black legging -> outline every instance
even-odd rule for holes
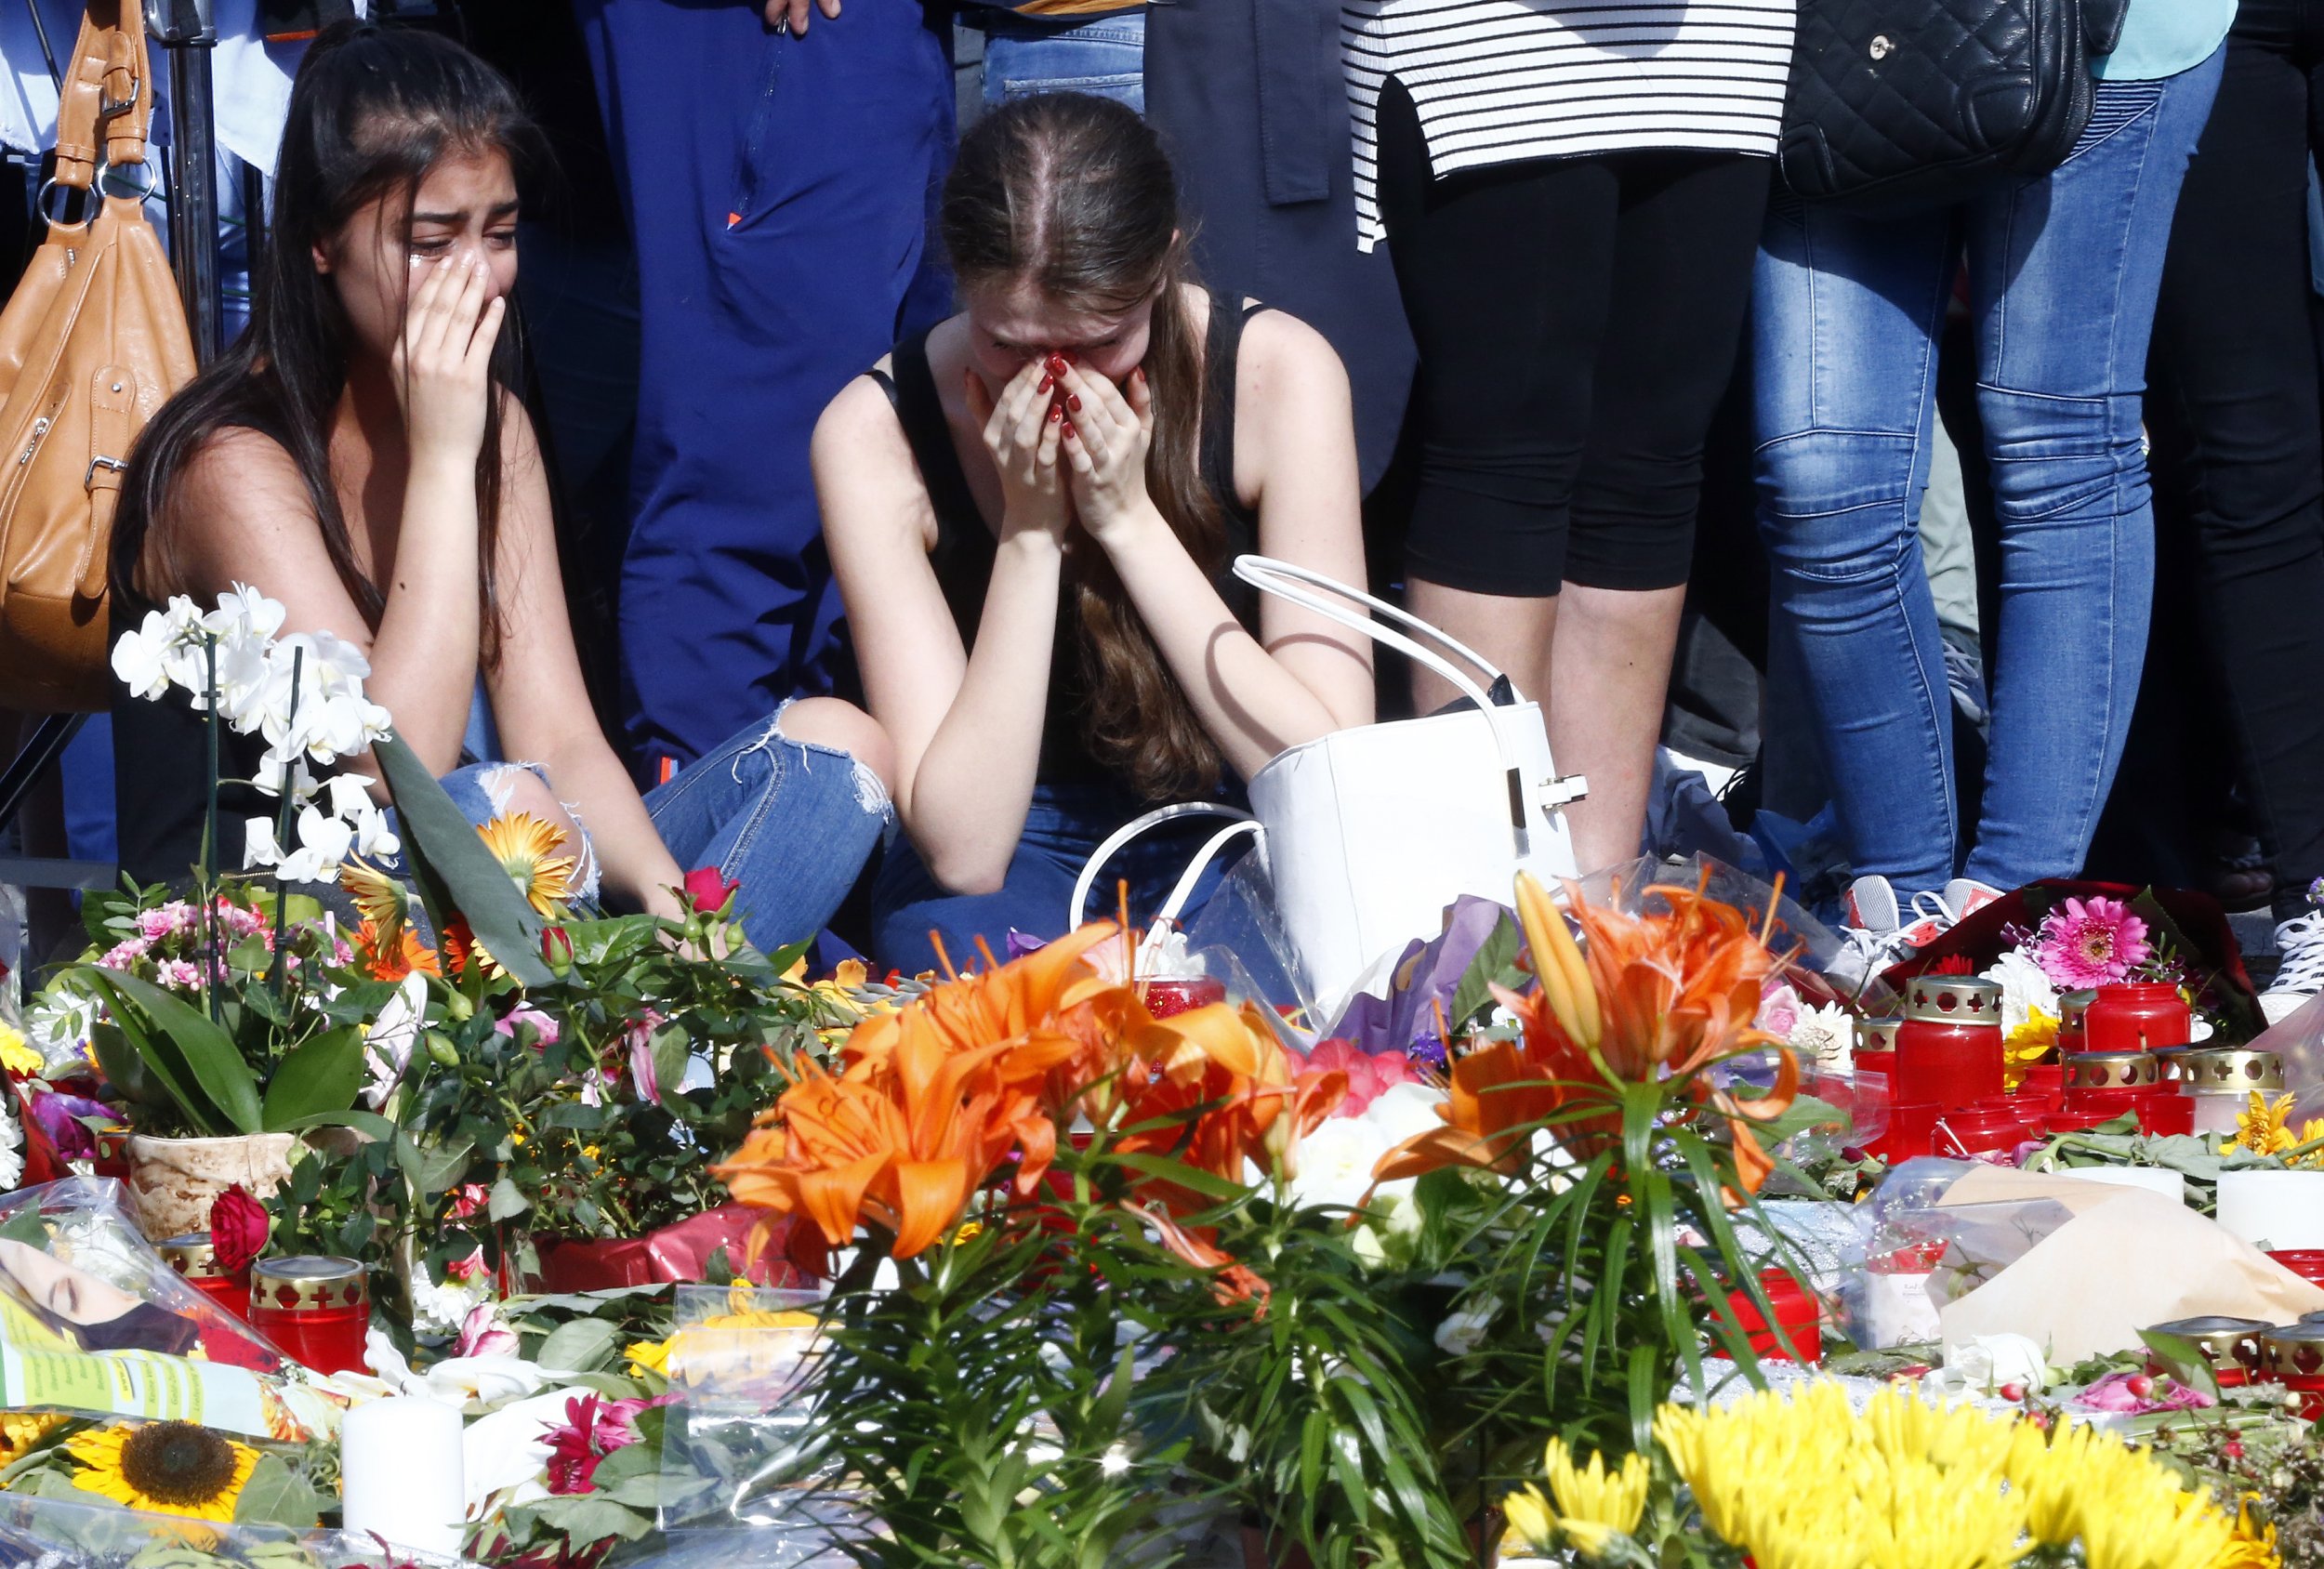
[[[2309,882],[2324,874],[2324,423],[2308,244],[2308,164],[2312,148],[2324,152],[2324,8],[2309,0],[2241,0],[2215,106],[2180,196],[2154,332],[2148,407],[2156,482],[2167,502],[2157,516],[2187,518],[2195,532],[2198,591],[2207,631],[2223,667],[2265,848],[2273,861],[2278,919],[2304,909]]]
[[[1550,596],[1567,579],[1587,587],[1637,590],[1674,587],[1687,580],[1707,429],[1734,366],[1770,178],[1769,160],[1708,152],[1630,152],[1499,165],[1433,179],[1411,97],[1393,80],[1380,98],[1380,210],[1420,360],[1414,396],[1421,467],[1406,554],[1409,574],[1446,587],[1495,595]]]

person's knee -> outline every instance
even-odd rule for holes
[[[781,733],[792,742],[845,751],[878,779],[883,789],[892,789],[896,770],[896,756],[893,743],[878,721],[863,709],[839,698],[817,697],[799,700],[782,710]]]
[[[550,824],[567,843],[568,850],[578,843],[580,829],[540,771],[520,763],[506,763],[486,769],[480,779],[497,818],[527,813]]]

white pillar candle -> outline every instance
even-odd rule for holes
[[[424,1397],[392,1397],[356,1406],[344,1418],[341,1440],[344,1526],[353,1534],[373,1532],[398,1547],[456,1555],[463,1538],[466,1510],[462,1414],[452,1406]]]
[[[2220,1173],[2217,1188],[2217,1220],[2224,1228],[2243,1240],[2270,1250],[2324,1248],[2324,1171],[2261,1170],[2232,1170]]]

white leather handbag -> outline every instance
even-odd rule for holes
[[[1310,999],[1337,1004],[1383,956],[1441,931],[1446,907],[1464,893],[1508,903],[1520,868],[1545,879],[1577,875],[1564,806],[1586,793],[1586,780],[1557,777],[1539,705],[1522,698],[1483,657],[1419,618],[1320,574],[1270,558],[1246,554],[1234,563],[1238,578],[1405,654],[1451,682],[1467,702],[1426,717],[1342,730],[1283,751],[1249,780],[1250,813],[1207,802],[1164,807],[1132,821],[1102,843],[1077,880],[1069,925],[1087,919],[1088,899],[1106,862],[1124,845],[1160,823],[1201,813],[1233,820],[1206,844],[1166,900],[1157,918],[1177,919],[1208,864],[1241,837],[1256,837]],[[1398,625],[1432,641],[1442,653],[1396,629]]]

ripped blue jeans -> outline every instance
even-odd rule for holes
[[[873,773],[844,750],[793,740],[783,732],[780,707],[773,718],[732,738],[645,795],[644,803],[669,852],[682,870],[712,866],[741,887],[735,904],[747,938],[763,953],[814,937],[844,899],[893,815],[886,791]],[[495,762],[465,766],[442,779],[448,795],[471,821],[482,825],[507,807],[519,771],[530,771],[554,790],[554,784],[537,763]],[[601,877],[594,850],[586,841],[587,825],[568,802],[566,810],[585,830],[574,890],[584,902],[595,903]]]

